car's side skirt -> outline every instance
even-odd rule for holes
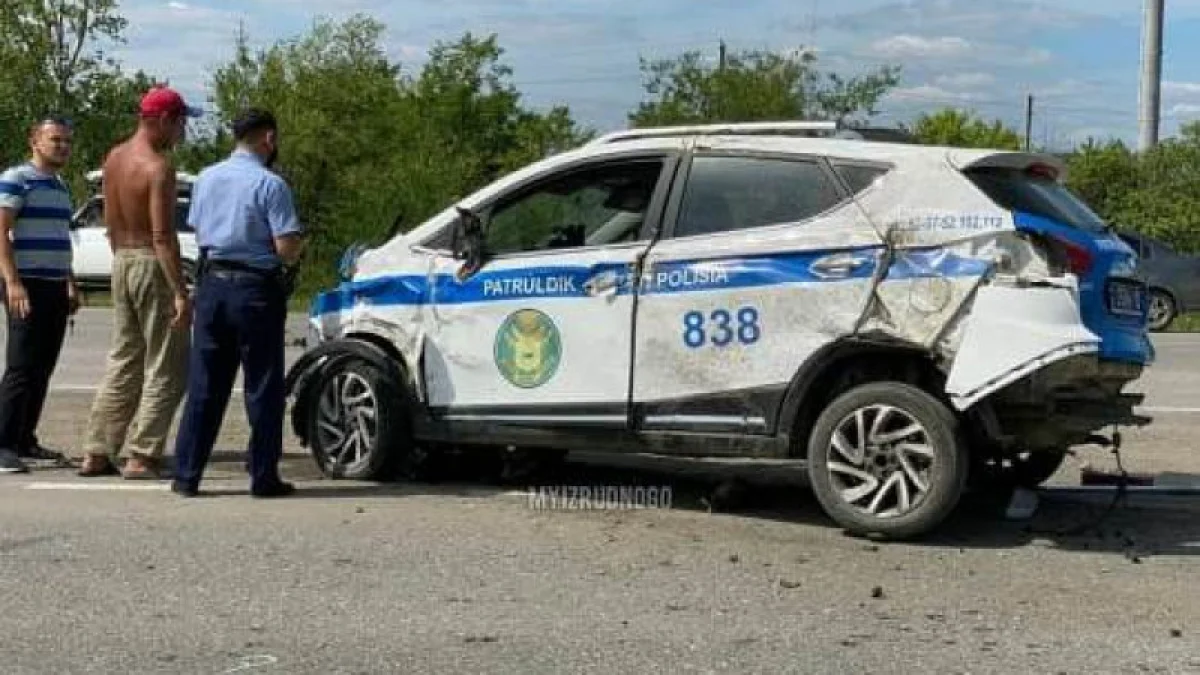
[[[628,429],[628,417],[620,405],[611,410],[582,412],[565,406],[553,409],[465,410],[439,411],[414,425],[414,433],[417,441],[469,445],[491,445],[617,453],[641,453],[697,457],[728,457],[783,458],[788,456],[788,441],[786,437],[740,432],[723,432],[722,428],[739,426],[745,418],[726,416],[681,416],[677,419],[660,419],[658,423],[669,423],[681,428],[632,431]]]

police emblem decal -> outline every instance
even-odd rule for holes
[[[494,350],[494,358],[497,368],[507,381],[519,388],[530,389],[542,386],[552,378],[558,369],[562,353],[561,337],[557,327],[547,315],[535,309],[521,309],[510,314],[502,323],[496,334]]]

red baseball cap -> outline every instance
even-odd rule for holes
[[[190,117],[198,117],[202,115],[202,110],[187,105],[181,95],[174,90],[167,87],[155,87],[145,94],[140,103],[140,114],[144,116],[155,116],[163,114],[180,114]]]

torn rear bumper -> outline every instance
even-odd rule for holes
[[[1098,352],[1102,340],[1081,323],[1076,290],[1070,285],[1047,284],[1033,286],[993,284],[979,287],[949,371],[945,389],[952,404],[961,411],[965,411],[986,397],[1036,372],[1062,360]]]

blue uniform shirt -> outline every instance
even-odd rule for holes
[[[255,154],[238,149],[228,159],[202,170],[193,188],[188,222],[194,228],[198,246],[208,249],[209,259],[235,261],[266,269],[275,269],[282,264],[275,251],[273,238],[302,231],[296,215],[291,190],[283,179],[267,169]]]

